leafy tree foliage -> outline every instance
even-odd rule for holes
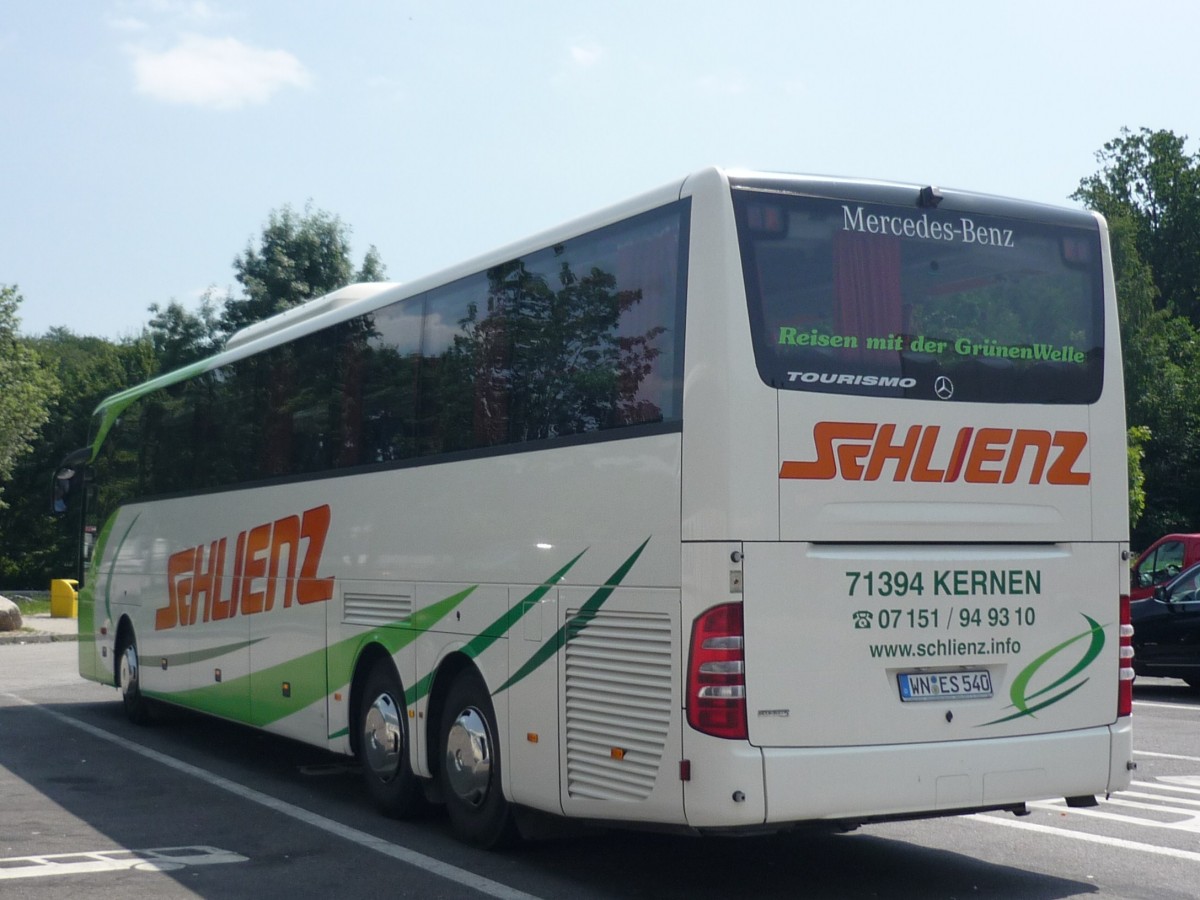
[[[233,260],[236,277],[246,295],[241,298],[227,297],[219,323],[226,336],[248,325],[354,282],[384,280],[384,267],[374,246],[369,248],[360,267],[356,271],[350,259],[349,228],[339,218],[323,211],[307,209],[299,215],[288,205],[270,214],[257,247],[251,244]]]
[[[1200,159],[1185,152],[1186,137],[1165,130],[1153,131],[1144,128],[1135,133],[1125,129],[1096,155],[1103,170],[1082,180],[1074,197],[1108,216],[1127,217],[1131,223],[1133,243],[1153,274],[1162,307],[1186,316],[1194,323],[1200,322],[1200,246],[1197,242],[1197,226],[1200,222]]]
[[[152,345],[159,370],[163,372],[171,371],[212,354],[220,348],[218,315],[214,293],[211,289],[205,295],[197,312],[191,312],[177,301],[171,301],[165,308],[153,303],[148,309],[153,314],[145,333]]]
[[[1140,520],[1145,510],[1145,476],[1142,464],[1145,453],[1145,444],[1151,439],[1150,429],[1145,426],[1133,426],[1128,429],[1127,440],[1128,469],[1130,501],[1130,519],[1134,524]]]
[[[78,336],[63,328],[55,328],[42,337],[29,339],[28,344],[39,354],[62,389],[47,407],[48,421],[32,444],[32,451],[20,461],[12,474],[10,508],[0,513],[0,588],[45,587],[51,577],[68,577],[75,572],[76,533],[48,515],[52,470],[63,457],[86,444],[91,412],[103,397],[154,374],[155,364],[152,348],[147,341],[128,341],[118,345],[101,338]]]
[[[58,393],[59,385],[53,375],[44,367],[35,349],[16,335],[18,321],[17,310],[22,299],[15,286],[0,285],[0,495],[10,478],[19,459],[30,450],[39,430],[49,417],[48,407]],[[0,509],[5,508],[4,498],[0,496]]]
[[[1200,158],[1185,153],[1186,138],[1168,132],[1143,129],[1136,133],[1125,130],[1096,155],[1102,171],[1083,180],[1073,196],[1106,216],[1111,232],[1124,353],[1127,416],[1131,431],[1131,513],[1134,546],[1144,546],[1165,531],[1200,529],[1200,338],[1196,330],[1200,317]]]

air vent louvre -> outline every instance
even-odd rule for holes
[[[411,617],[413,610],[413,599],[411,595],[392,595],[361,593],[345,593],[343,597],[343,622],[347,624],[365,625],[375,627],[399,624]]]
[[[671,716],[673,675],[675,668],[671,623],[665,613],[603,612],[587,615],[571,614],[565,657],[567,787],[570,797],[630,802],[646,799],[654,789],[661,766]]]

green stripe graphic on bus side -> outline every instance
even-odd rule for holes
[[[140,517],[140,512],[132,520],[119,541],[109,566],[104,589],[104,597],[107,622],[112,623],[111,596],[111,585],[116,563],[119,558],[121,550],[134,526]],[[106,527],[106,531],[115,525],[116,515],[114,513]],[[98,549],[96,558],[100,558]]]
[[[572,623],[568,622],[558,629],[552,638],[544,643],[522,667],[493,692],[493,696],[502,692],[525,678],[551,658],[570,640],[567,633]],[[634,552],[582,606],[579,615],[583,616],[597,611],[606,601],[615,589],[624,579],[651,539],[647,538]]]
[[[501,637],[506,635],[566,574],[587,551],[586,548],[554,574],[545,582],[508,610],[480,634],[475,637],[460,651],[473,660]],[[429,672],[406,691],[406,704],[412,705],[428,694],[431,688],[435,672]]]
[[[260,642],[266,640],[265,636],[214,647],[188,651],[170,656],[170,662],[172,666],[189,665],[208,661],[240,650],[247,649]]]
[[[262,728],[325,698],[328,693],[327,660],[334,661],[347,671],[363,645],[370,641],[378,642],[395,654],[459,605],[478,586],[472,586],[434,604],[391,626],[378,627],[364,634],[345,639],[331,646],[328,651],[318,650],[253,673],[222,682],[177,692],[164,693],[145,691],[148,696],[199,709]],[[285,682],[291,686],[290,696],[285,698],[279,688]]]
[[[84,578],[84,589],[88,593],[93,604],[100,599],[96,587],[100,580],[100,568],[104,558],[104,552],[108,546],[108,540],[113,534],[113,529],[116,525],[116,516],[115,511],[100,528],[100,532],[96,532],[96,546],[91,549],[91,565],[88,571],[88,577]],[[113,615],[113,606],[106,587],[103,592],[104,598],[104,608],[108,613],[109,620]],[[113,582],[113,566],[116,562],[115,555],[108,569],[108,581]]]
[[[330,693],[348,688],[348,680],[337,686],[328,685],[327,673],[333,671],[349,674],[362,649],[369,643],[380,643],[393,656],[454,610],[479,586],[474,585],[420,610],[407,618],[331,644],[327,651],[318,650],[253,673],[220,682],[176,692],[145,691],[147,696],[202,710],[262,728],[327,697]],[[465,645],[461,652],[473,659],[510,631],[549,592],[586,553],[585,549]],[[568,623],[557,631],[530,659],[494,693],[499,693],[522,680],[554,656],[567,641]],[[581,615],[597,611],[626,576],[649,542],[648,537],[582,606]],[[207,661],[266,640],[258,639],[189,652],[172,658],[172,662],[183,665]],[[408,705],[427,695],[434,679],[431,671],[405,692]],[[284,697],[278,686],[286,682],[290,687],[290,696]],[[329,735],[330,739],[345,736],[346,728]]]

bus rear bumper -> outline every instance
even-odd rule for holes
[[[873,819],[931,815],[1014,806],[1026,801],[1104,794],[1127,787],[1132,771],[1131,723],[1127,717],[1115,725],[1062,733],[990,740],[861,747],[763,749],[767,825],[810,820],[864,821]]]

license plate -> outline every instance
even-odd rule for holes
[[[926,672],[898,673],[898,681],[901,700],[905,702],[938,700],[947,698],[962,699],[991,698],[993,694],[990,672],[986,670],[960,670],[951,672]]]

